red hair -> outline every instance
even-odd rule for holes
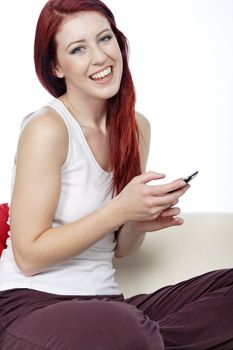
[[[139,151],[139,131],[135,117],[135,91],[128,63],[128,57],[129,49],[127,40],[123,33],[117,28],[114,16],[110,9],[101,0],[49,0],[43,8],[39,17],[36,29],[34,48],[34,55],[35,67],[38,78],[47,91],[55,97],[63,95],[66,91],[66,87],[64,78],[57,78],[54,73],[54,69],[57,61],[55,36],[60,28],[65,16],[72,15],[81,11],[96,11],[105,16],[110,24],[111,28],[115,35],[121,51],[123,60],[123,73],[120,88],[117,94],[108,100],[107,115],[107,125],[109,129],[110,145],[110,165],[113,172],[113,177],[109,191],[118,194],[134,176],[141,174],[141,165]]]

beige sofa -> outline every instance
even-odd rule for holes
[[[169,228],[164,230],[148,233],[141,249],[132,255],[128,257],[118,259],[114,257],[114,265],[116,268],[116,279],[119,284],[121,290],[126,297],[134,294],[151,292],[160,288],[211,270],[233,267],[233,213],[187,213],[182,216],[185,220],[183,226]]]

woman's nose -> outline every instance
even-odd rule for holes
[[[105,63],[106,59],[106,55],[103,49],[97,45],[96,46],[92,48],[91,52],[91,56],[92,64],[100,65],[104,63]]]

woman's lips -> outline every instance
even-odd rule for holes
[[[107,81],[109,77],[113,76],[112,75],[113,67],[111,66],[108,67],[98,72],[91,75],[90,78],[91,80],[96,82]]]

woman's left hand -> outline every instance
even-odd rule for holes
[[[139,232],[151,232],[166,228],[173,226],[183,225],[184,220],[176,215],[180,215],[180,208],[176,207],[172,207],[163,211],[155,220],[149,221],[135,222],[136,230]]]

